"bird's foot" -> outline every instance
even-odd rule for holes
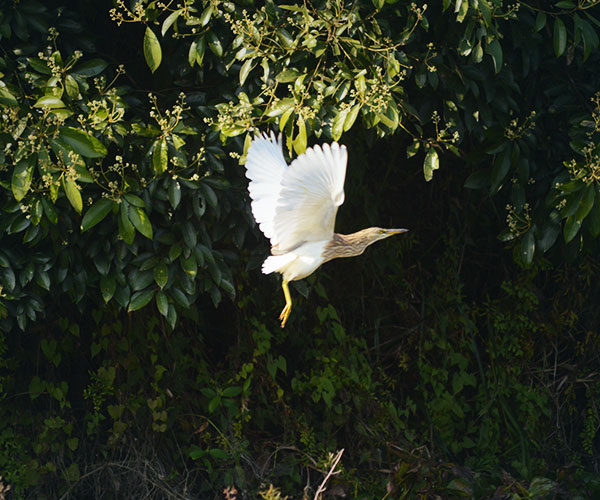
[[[291,303],[290,303],[285,306],[280,315],[279,318],[281,322],[281,328],[284,328],[288,318],[289,318],[291,311],[292,307]]]

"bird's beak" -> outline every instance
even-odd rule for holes
[[[399,229],[385,229],[385,234],[390,236],[392,235],[404,233],[408,231],[408,229],[401,228]]]

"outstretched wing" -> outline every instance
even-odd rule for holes
[[[280,197],[282,178],[287,167],[282,151],[281,135],[277,139],[272,131],[269,137],[264,133],[260,136],[255,138],[251,144],[247,154],[246,167],[246,175],[250,181],[248,190],[252,201],[251,206],[254,217],[265,236],[271,240],[272,245],[276,245],[275,238],[274,222],[277,202]]]
[[[277,245],[277,253],[289,251],[305,242],[314,241],[328,241],[332,238],[337,210],[344,200],[344,184],[347,161],[347,149],[334,143],[308,149],[293,161],[285,171],[281,180],[281,188],[275,210],[273,245]]]

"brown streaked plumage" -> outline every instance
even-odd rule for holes
[[[362,254],[368,246],[375,242],[394,234],[399,234],[408,230],[404,229],[384,229],[376,227],[370,227],[348,235],[334,233],[332,240],[326,245],[323,254],[323,263],[324,263],[336,258],[354,257]]]

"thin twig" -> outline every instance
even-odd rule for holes
[[[335,473],[334,471],[344,452],[344,449],[340,449],[337,453],[333,461],[333,463],[328,473],[318,488],[314,496],[314,500],[319,500],[320,496],[325,490],[325,486],[330,477]]]

